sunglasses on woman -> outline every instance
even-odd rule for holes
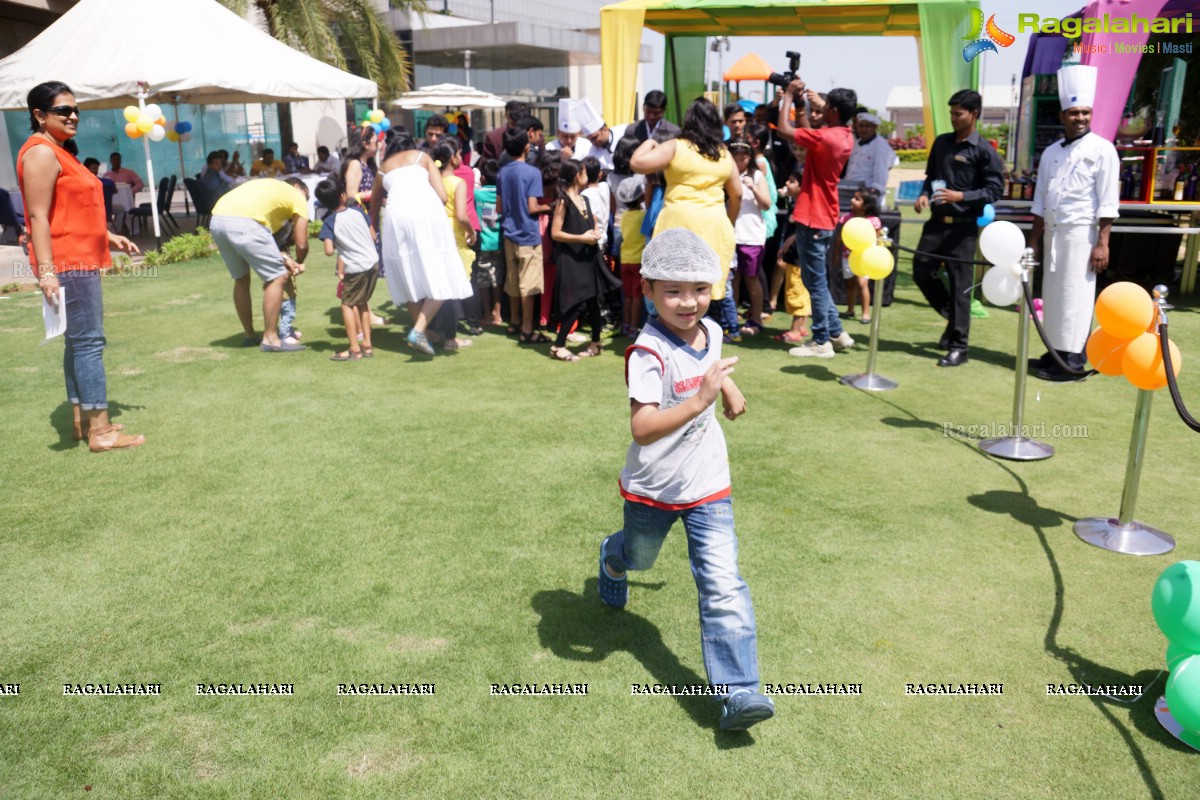
[[[80,114],[80,108],[77,106],[60,105],[58,106],[54,106],[48,109],[48,113],[52,113],[62,117],[69,117],[73,114],[78,117]]]

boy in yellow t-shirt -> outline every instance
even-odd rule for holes
[[[623,210],[620,223],[621,236],[620,261],[620,273],[622,282],[623,314],[622,335],[635,339],[639,333],[643,307],[643,295],[641,285],[641,261],[646,239],[641,230],[645,216],[644,196],[645,192],[645,176],[636,175],[625,179],[617,186],[616,197]]]

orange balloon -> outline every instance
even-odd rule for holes
[[[1092,332],[1087,342],[1086,353],[1088,360],[1099,373],[1109,376],[1123,376],[1123,361],[1124,351],[1129,342],[1125,340],[1117,339],[1100,327]]]
[[[132,122],[128,122],[125,127],[126,134],[131,138],[136,139],[142,136],[142,132],[138,126],[137,121]]]
[[[1138,389],[1155,390],[1167,385],[1165,366],[1162,358],[1158,336],[1150,333],[1143,333],[1126,346],[1122,361],[1125,377]],[[1172,341],[1170,345],[1173,373],[1177,376],[1181,367],[1181,355]]]
[[[1106,332],[1119,339],[1129,340],[1148,330],[1153,320],[1155,307],[1147,291],[1135,283],[1125,281],[1112,284],[1102,291],[1096,300],[1095,307],[1096,318],[1099,324]]]

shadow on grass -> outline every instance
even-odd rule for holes
[[[708,681],[683,664],[664,643],[659,629],[647,619],[629,611],[609,608],[599,600],[595,578],[586,579],[581,595],[560,589],[538,592],[531,600],[531,608],[539,614],[538,631],[540,644],[561,658],[574,661],[599,662],[620,651],[628,652],[638,660],[657,684],[706,685]],[[706,696],[677,696],[673,698],[700,728],[714,729],[720,716],[720,704]],[[718,749],[731,749],[751,745],[755,740],[746,732],[728,732],[717,729],[713,734]],[[652,584],[630,580],[631,589],[661,589],[662,583]],[[644,683],[644,676],[631,676],[629,684]],[[640,702],[652,702],[662,698],[646,697]]]
[[[48,449],[55,451],[67,451],[79,446],[86,446],[86,441],[77,441],[72,438],[72,434],[74,421],[73,408],[69,402],[64,401],[49,413],[49,424],[59,433],[59,441],[50,445]],[[109,400],[108,410],[110,421],[117,422],[124,410],[142,410],[144,406],[122,404]]]
[[[1078,520],[1059,511],[1042,507],[1032,496],[1025,481],[1004,462],[979,450],[974,441],[958,437],[950,437],[1009,475],[1019,487],[1019,491],[994,490],[967,497],[969,504],[990,513],[1010,515],[1016,522],[1032,528],[1045,555],[1053,577],[1054,591],[1054,606],[1043,642],[1045,651],[1066,666],[1074,683],[1095,686],[1142,686],[1144,693],[1131,701],[1101,696],[1088,696],[1091,702],[1122,738],[1152,798],[1160,800],[1166,797],[1153,774],[1142,750],[1129,728],[1114,710],[1128,709],[1128,719],[1138,731],[1148,738],[1174,750],[1190,753],[1195,752],[1162,728],[1154,714],[1154,704],[1159,691],[1154,689],[1164,670],[1145,669],[1131,676],[1085,657],[1070,647],[1059,644],[1057,638],[1065,607],[1065,587],[1061,571],[1045,531]],[[880,421],[894,427],[942,430],[942,426],[919,418],[905,409],[877,395],[872,395],[905,416],[884,418]]]
[[[826,382],[837,382],[841,376],[841,372],[836,372],[827,366],[813,363],[809,363],[783,367],[779,371],[788,374],[794,374]]]

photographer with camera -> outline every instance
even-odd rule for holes
[[[853,90],[842,88],[832,89],[824,100],[797,76],[787,84],[781,103],[778,124],[779,135],[793,141],[807,152],[800,191],[792,217],[796,224],[795,243],[803,281],[812,298],[812,341],[789,349],[789,354],[800,357],[832,358],[836,351],[846,350],[854,345],[854,340],[843,329],[831,296],[826,275],[827,254],[839,214],[838,181],[854,147],[854,135],[847,126],[857,106],[857,95]],[[810,108],[821,111],[824,127],[814,129],[803,105],[797,105],[796,124],[792,124],[792,105],[803,93]]]

